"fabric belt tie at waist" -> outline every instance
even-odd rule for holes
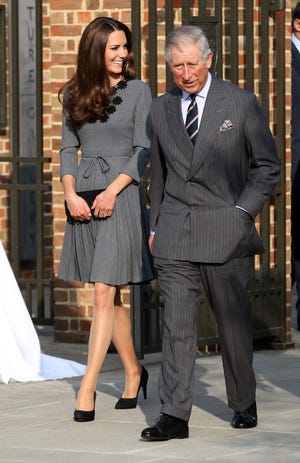
[[[99,165],[102,173],[105,174],[110,171],[110,165],[104,157],[100,156],[85,156],[85,158],[90,158],[92,159],[89,165],[85,171],[84,170],[83,176],[84,178],[88,178],[90,175],[91,169],[94,169],[95,164],[97,161]]]

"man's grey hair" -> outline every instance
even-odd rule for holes
[[[209,44],[206,36],[201,28],[197,26],[186,25],[177,28],[168,34],[166,41],[165,48],[165,58],[167,63],[170,64],[170,52],[172,48],[180,48],[180,46],[190,44],[195,44],[199,46],[200,58],[205,62],[210,52]]]

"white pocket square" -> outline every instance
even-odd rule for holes
[[[233,123],[229,120],[225,120],[221,126],[220,127],[219,131],[222,132],[230,130],[234,128],[234,127]]]

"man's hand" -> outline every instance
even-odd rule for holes
[[[156,234],[152,233],[149,236],[148,243],[151,254],[152,252],[153,246],[155,235]]]

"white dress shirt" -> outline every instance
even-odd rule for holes
[[[199,128],[201,121],[202,116],[207,95],[210,87],[211,81],[211,75],[212,74],[208,73],[208,77],[206,82],[204,86],[200,91],[196,93],[196,100],[198,108],[198,128]],[[191,101],[190,94],[182,90],[181,105],[183,120],[185,124],[188,108]]]
[[[296,38],[295,34],[292,34],[292,41],[296,47],[299,53],[300,53],[300,40]]]

